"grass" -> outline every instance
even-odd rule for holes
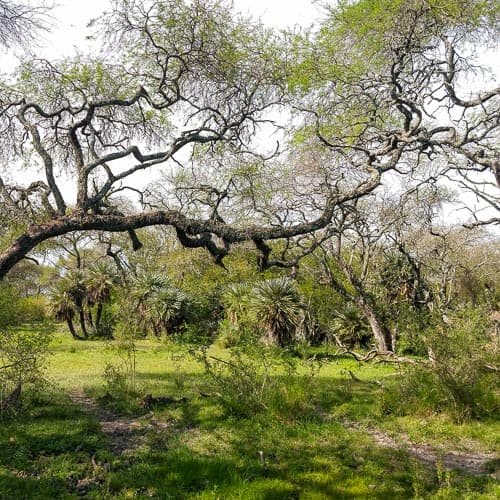
[[[109,436],[103,434],[95,416],[72,403],[65,392],[79,388],[96,398],[118,388],[103,377],[105,367],[112,362],[127,384],[131,372],[120,371],[120,365],[128,359],[127,352],[117,350],[117,343],[77,342],[59,334],[51,347],[52,354],[47,374],[53,389],[32,398],[30,406],[15,419],[3,421],[0,430],[0,499],[89,498],[229,499],[428,498],[499,498],[500,488],[491,476],[476,477],[423,466],[403,451],[380,447],[365,430],[373,426],[395,436],[402,431],[411,438],[437,447],[450,445],[492,452],[498,442],[498,424],[494,422],[477,422],[458,425],[442,416],[387,416],[380,413],[378,403],[381,387],[370,382],[377,380],[389,385],[398,379],[398,369],[387,365],[359,364],[348,358],[316,366],[296,358],[278,362],[271,357],[268,379],[259,357],[244,357],[237,361],[254,374],[245,382],[243,373],[227,364],[236,360],[222,348],[211,348],[208,354],[222,360],[218,367],[234,377],[225,381],[223,399],[213,395],[222,389],[205,372],[201,361],[185,346],[151,340],[136,342],[136,391],[126,390],[106,402],[119,414],[135,416],[142,423],[158,422],[163,424],[150,426],[139,446],[124,453],[114,453]],[[188,401],[156,406],[151,410],[140,408],[136,401],[146,394],[186,397]],[[256,392],[255,399],[261,397],[263,404],[254,406],[238,392],[243,388],[261,388],[263,379],[268,392]],[[350,370],[362,381],[352,380]]]

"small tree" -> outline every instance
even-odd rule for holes
[[[39,331],[8,329],[0,332],[0,414],[10,411],[19,407],[21,403],[22,390],[27,386],[43,382],[43,373],[48,354],[48,347],[51,338],[47,331]]]
[[[292,280],[285,277],[262,281],[257,283],[253,291],[252,302],[252,308],[258,321],[262,326],[266,333],[267,341],[282,346],[288,345],[294,340],[295,332],[299,322],[302,310],[302,306],[299,294]]]
[[[61,287],[58,288],[51,294],[49,307],[52,315],[56,321],[66,322],[69,330],[73,338],[78,340],[82,340],[82,337],[77,333],[73,322],[76,312],[76,310],[74,302],[68,291]]]

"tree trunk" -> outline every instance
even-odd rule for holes
[[[86,316],[87,316],[87,320],[89,323],[90,328],[94,328],[94,319],[92,316],[92,308],[89,306],[88,305]]]
[[[351,300],[357,305],[368,322],[373,335],[375,339],[378,351],[394,351],[393,339],[390,331],[384,323],[377,311],[369,295],[366,291],[363,283],[355,274],[351,266],[339,256],[336,260],[341,270],[354,288],[355,293],[349,293],[344,286],[336,280],[326,261],[323,264],[328,273],[330,281],[330,285],[346,299]]]
[[[369,324],[371,330],[375,339],[378,351],[393,351],[394,349],[392,336],[389,330],[380,319],[373,306],[363,297],[356,298],[356,303],[362,312]]]
[[[161,327],[160,327],[154,322],[151,323],[151,324],[154,336],[159,338],[160,336],[161,338]],[[145,336],[147,335],[146,333]]]
[[[82,306],[80,309],[79,307],[79,315],[80,325],[82,332],[84,338],[87,339],[88,337],[88,333],[86,328],[85,317],[85,312]]]
[[[69,316],[66,321],[71,334],[74,340],[83,340],[76,332],[72,319]]]
[[[92,328],[94,328],[93,318],[92,315],[92,311],[90,306],[88,306],[88,309],[86,314],[89,326]]]
[[[98,330],[100,326],[101,322],[102,313],[103,309],[103,303],[99,301],[97,304],[96,316],[95,325],[96,330]]]

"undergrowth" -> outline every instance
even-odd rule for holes
[[[382,390],[375,380],[387,387],[401,376],[393,366],[360,364],[351,359],[339,358],[319,364],[266,346],[226,350],[214,347],[196,354],[186,346],[147,339],[134,342],[136,398],[125,397],[112,407],[118,419],[124,413],[137,420],[138,442],[124,453],[113,452],[109,437],[100,428],[95,416],[72,404],[62,391],[42,394],[17,419],[6,422],[0,429],[0,498],[86,498],[109,499],[135,498],[224,499],[356,498],[395,499],[420,498],[495,498],[499,491],[491,476],[475,477],[430,467],[409,457],[405,451],[378,446],[364,428],[396,425],[393,415],[381,416],[377,411],[377,401]],[[116,349],[119,342],[107,345],[93,341],[81,343],[59,338],[48,368],[51,379],[68,389],[85,387],[87,393],[97,398],[109,391],[112,378],[102,376],[107,362],[120,364]],[[146,393],[173,398],[145,412],[138,407],[138,399]],[[494,428],[486,422],[476,424],[479,439]],[[402,423],[424,426],[423,420],[407,415]],[[463,436],[473,425],[465,423],[455,431]],[[130,371],[123,371],[126,385],[130,386]],[[121,391],[115,390],[113,398],[119,401]],[[467,436],[468,446],[473,441],[470,432]],[[128,350],[121,352],[128,360]]]

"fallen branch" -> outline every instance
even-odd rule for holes
[[[162,405],[175,404],[182,403],[187,401],[186,397],[177,398],[173,398],[168,396],[153,397],[152,394],[147,394],[140,402],[140,407],[148,409],[155,405]]]
[[[357,362],[368,362],[378,358],[376,362],[379,363],[414,364],[419,364],[419,362],[410,358],[397,356],[393,351],[379,351],[374,349],[365,354],[362,354],[352,350],[351,348],[342,343],[338,337],[334,335],[335,342],[339,348],[336,352],[334,356],[339,357],[339,356],[348,355],[352,356]]]
[[[384,385],[380,381],[376,380],[365,380],[361,379],[354,374],[351,370],[347,370],[346,372],[348,373],[353,380],[357,382],[369,384],[376,385],[384,389]]]
[[[497,366],[490,364],[485,364],[484,367],[486,370],[494,372],[499,372],[500,370],[500,368]]]

